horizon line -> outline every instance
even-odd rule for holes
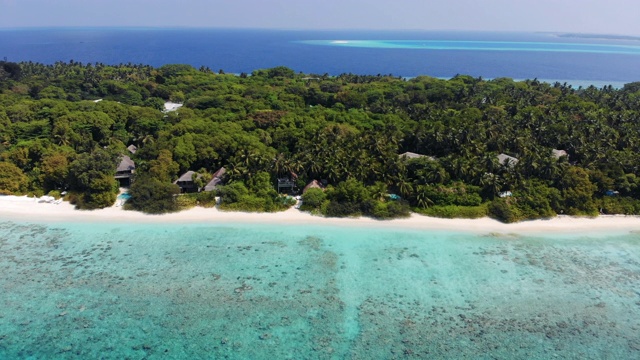
[[[12,26],[6,27],[0,26],[0,31],[23,30],[48,30],[52,29],[61,30],[75,30],[84,29],[99,30],[103,29],[120,30],[236,30],[240,31],[244,30],[259,31],[297,31],[332,32],[344,31],[365,32],[371,31],[384,32],[458,32],[481,33],[526,33],[576,35],[603,36],[640,37],[638,34],[606,33],[552,30],[497,30],[447,29],[443,28],[437,29],[403,28],[391,29],[369,28],[291,28],[261,27],[227,27],[205,26],[190,26],[186,25],[174,26],[137,26],[115,25],[94,26],[72,25],[44,25],[42,26]]]

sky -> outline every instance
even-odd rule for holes
[[[446,30],[500,31],[540,31],[635,35],[640,36],[640,23],[638,19],[640,4],[639,0],[0,0],[0,28],[29,27],[121,26],[128,27],[203,27],[226,28],[315,29]]]

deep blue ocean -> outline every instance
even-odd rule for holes
[[[106,64],[141,63],[157,66],[173,63],[186,63],[196,67],[207,66],[216,71],[221,69],[229,73],[249,72],[258,69],[284,65],[298,72],[337,75],[343,73],[368,74],[390,74],[406,77],[422,75],[449,78],[459,73],[488,78],[505,77],[567,82],[576,85],[620,85],[640,80],[640,40],[622,40],[564,38],[548,33],[441,32],[432,31],[288,31],[266,30],[98,28],[73,28],[68,29],[18,29],[0,30],[0,57],[12,61],[30,61],[48,63],[73,60],[88,63],[102,62]]]

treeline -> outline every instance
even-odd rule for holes
[[[370,215],[379,218],[406,216],[410,210],[434,216],[475,217],[490,215],[505,221],[550,217],[560,213],[577,215],[616,214],[639,214],[640,83],[631,83],[622,88],[575,88],[566,84],[548,84],[533,80],[518,82],[505,78],[487,80],[460,75],[446,81],[422,76],[408,80],[390,76],[298,74],[284,66],[236,76],[185,65],[148,66],[132,64],[108,65],[71,62],[51,64],[0,62],[0,191],[6,194],[43,193],[67,191],[79,208],[98,208],[113,205],[117,188],[114,176],[119,157],[129,155],[137,164],[130,208],[153,212],[174,211],[193,204],[210,203],[212,195],[173,196],[179,192],[172,182],[189,169],[207,177],[223,165],[227,170],[226,185],[218,188],[223,208],[256,211],[277,211],[291,204],[275,192],[276,178],[292,178],[300,189],[315,178],[328,186],[305,194],[304,209],[332,216]],[[178,111],[162,112],[166,100],[185,104]],[[130,155],[126,147],[133,144],[139,151]],[[499,154],[509,155],[513,160],[502,161]],[[398,156],[408,152],[426,156]]]

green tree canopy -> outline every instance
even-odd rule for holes
[[[0,194],[8,195],[11,194],[19,194],[27,190],[28,183],[28,179],[26,175],[22,171],[22,170],[12,163],[3,161],[4,162],[0,162]]]

